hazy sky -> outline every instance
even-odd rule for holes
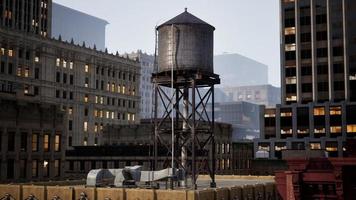
[[[154,27],[174,17],[184,11],[185,6],[189,12],[216,27],[215,36],[215,54],[221,54],[225,52],[232,53],[238,53],[264,63],[269,66],[269,82],[278,87],[280,83],[279,66],[280,61],[279,46],[279,5],[278,0],[124,0],[54,0],[55,2],[106,20],[110,23],[107,27],[106,44],[110,52],[116,52],[117,49],[120,53],[131,52],[140,49],[148,53],[154,53]]]

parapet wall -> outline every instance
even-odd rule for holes
[[[274,183],[265,183],[267,184],[246,185],[242,186],[226,187],[213,189],[193,190],[165,190],[143,189],[101,188],[78,186],[49,186],[27,185],[0,185],[0,200],[22,200],[26,199],[33,200],[262,200],[266,199],[271,200],[278,200],[275,185]]]

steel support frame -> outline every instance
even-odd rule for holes
[[[167,152],[166,158],[172,155],[170,136],[168,137],[171,132],[170,121],[171,123],[171,112],[175,112],[175,142],[174,157],[175,168],[182,168],[191,176],[192,182],[192,189],[197,189],[197,177],[204,171],[210,175],[211,180],[210,187],[216,187],[215,178],[215,159],[214,108],[214,86],[217,82],[206,82],[202,85],[200,80],[196,81],[200,76],[191,76],[184,81],[174,85],[173,97],[163,89],[170,87],[166,84],[159,83],[159,79],[153,79],[155,104],[154,115],[154,170],[158,170],[158,148],[165,148]],[[185,117],[180,107],[184,98],[185,91],[188,91],[188,99],[189,113]],[[182,147],[185,147],[188,153],[187,166],[183,166],[180,159]],[[163,105],[164,113],[159,117],[158,108],[158,104]],[[183,122],[188,124],[188,130],[183,130],[182,126]],[[211,100],[211,114],[210,116],[207,107]],[[206,94],[201,94],[201,88],[207,89]],[[197,163],[202,161],[202,165],[197,167]]]

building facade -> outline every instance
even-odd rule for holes
[[[356,27],[353,22],[355,20],[356,2],[351,0],[334,1],[320,0],[281,0],[281,58],[282,104],[275,109],[263,109],[260,117],[261,121],[261,139],[255,141],[255,151],[262,150],[270,152],[270,158],[279,158],[281,149],[322,149],[328,151],[330,156],[343,156],[345,149],[345,142],[347,138],[354,138],[356,131],[355,108],[356,92],[356,45],[355,41]]]
[[[30,180],[35,181],[59,180],[64,177],[65,169],[66,132],[64,123],[65,113],[57,106],[48,104],[32,102],[28,102],[24,99],[32,97],[26,95],[19,100],[17,94],[9,91],[5,94],[1,91],[0,108],[0,155],[1,163],[0,182],[25,182]]]
[[[268,84],[268,66],[252,59],[238,54],[230,54],[226,54],[218,55],[214,56],[214,69],[215,73],[220,75],[221,81],[221,87],[234,87],[254,85],[263,85]]]
[[[216,102],[242,102],[242,101],[260,105],[264,105],[267,107],[275,107],[275,105],[280,103],[281,96],[280,89],[280,88],[272,86],[273,85],[250,85],[250,86],[228,87],[217,88],[216,90],[222,91],[219,93],[217,93],[216,98]]]
[[[14,27],[0,29],[0,56],[1,64],[0,68],[1,92],[17,92],[20,98],[26,95],[26,100],[41,103],[50,103],[60,106],[66,113],[67,117],[64,123],[68,133],[67,146],[90,145],[98,145],[101,131],[106,124],[133,124],[139,122],[139,95],[140,67],[137,61],[87,47],[83,45],[76,45],[72,42],[64,42],[60,40],[43,37],[39,37],[37,33],[29,33]],[[50,24],[51,9],[52,1],[43,1],[48,11],[47,24]],[[43,3],[33,4],[38,0],[33,0],[31,5],[34,10],[40,10]],[[2,5],[9,5],[18,1],[1,1]],[[13,15],[25,15],[11,11]],[[47,26],[48,31],[52,30]],[[21,23],[25,23],[22,19]]]
[[[19,0],[4,0],[0,2],[0,10],[2,14],[0,16],[0,21],[2,29],[11,29],[19,31],[43,36],[43,37],[47,37],[51,36],[51,22],[52,14],[51,10],[52,6],[52,0],[31,0],[27,1]]]
[[[215,111],[215,121],[225,123],[231,124],[232,128],[232,141],[237,142],[243,139],[247,139],[251,140],[259,137],[260,123],[259,124],[260,116],[260,106],[258,105],[242,101],[242,102],[217,103],[216,102],[214,107]],[[212,112],[210,104],[207,108],[208,113]]]
[[[148,170],[152,169],[154,159],[153,155],[153,134],[154,126],[152,121],[148,119],[143,119],[139,125],[114,125],[105,127],[103,133],[103,139],[101,145],[97,147],[75,147],[72,149],[67,151],[66,164],[66,170],[68,173],[68,178],[81,178],[86,176],[91,169],[104,168],[122,168],[126,166],[142,165],[144,170]],[[232,133],[231,125],[223,123],[215,123],[216,153],[216,174],[231,174],[233,170],[232,149],[231,135]],[[171,163],[171,157],[167,151],[167,150],[162,143],[158,152],[158,169],[161,169],[169,167]],[[197,157],[199,161],[197,165],[202,165],[206,156],[202,156],[198,153]],[[165,139],[165,141],[170,141],[170,135],[168,134]],[[208,137],[205,135],[201,135],[198,137]]]
[[[52,7],[52,18],[51,22],[52,26],[51,37],[58,38],[60,35],[63,41],[69,41],[73,40],[74,44],[82,44],[84,41],[88,47],[94,48],[94,46],[99,50],[105,51],[106,44],[105,46],[106,32],[106,27],[109,23],[107,21],[87,14],[67,7],[53,2]]]
[[[155,117],[153,116],[154,100],[153,95],[154,87],[151,80],[152,74],[154,70],[154,57],[155,56],[144,53],[140,50],[138,50],[138,51],[134,53],[128,54],[129,58],[136,60],[136,59],[139,60],[141,66],[141,70],[140,72],[141,76],[140,83],[140,94],[141,98],[140,109],[140,118],[143,119],[149,119]]]

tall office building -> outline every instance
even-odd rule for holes
[[[64,124],[68,133],[67,144],[71,146],[99,144],[101,130],[108,124],[130,124],[139,122],[138,112],[140,99],[139,92],[140,67],[138,62],[121,56],[107,53],[82,45],[76,45],[71,42],[64,42],[59,39],[52,39],[48,37],[37,37],[42,34],[36,30],[44,24],[49,25],[42,29],[38,29],[50,33],[51,10],[52,0],[8,1],[0,1],[0,4],[5,11],[7,18],[2,20],[3,23],[0,30],[0,58],[1,62],[0,73],[0,98],[5,93],[13,93],[15,99],[21,99],[34,102],[55,104],[67,113]],[[29,16],[35,21],[28,29],[21,29],[17,27],[18,22],[25,25]],[[37,27],[37,11],[41,13],[46,7],[46,16],[38,14],[42,20]],[[8,26],[5,21],[9,21],[9,17],[16,21],[11,22],[13,26]],[[27,31],[34,30],[34,32]]]
[[[140,98],[139,93],[140,66],[138,61],[90,48],[84,45],[76,45],[72,42],[65,42],[60,39],[53,39],[48,37],[51,31],[51,0],[5,0],[0,2],[0,6],[2,10],[0,29],[0,98],[2,114],[0,118],[0,144],[1,166],[0,180],[5,182],[38,180],[63,179],[65,151],[67,146],[98,145],[100,141],[104,127],[108,125],[133,124],[139,123],[140,119],[138,115]]]
[[[354,22],[356,18],[356,1],[350,0],[281,0],[281,72],[282,94],[282,104],[275,109],[266,109],[261,115],[261,139],[255,141],[255,150],[264,150],[269,151],[271,157],[279,157],[281,149],[324,149],[334,156],[343,156],[344,145],[346,138],[356,136],[356,26]]]
[[[128,53],[129,58],[136,60],[136,59],[139,60],[141,66],[140,75],[141,73],[140,86],[140,94],[141,98],[140,109],[140,118],[142,119],[146,119],[153,118],[153,109],[154,105],[153,90],[153,85],[151,81],[152,74],[154,69],[154,56],[152,55],[148,55],[147,53],[143,53],[141,50],[137,50],[139,51],[129,54]]]
[[[73,40],[74,44],[81,44],[85,42],[87,46],[92,48],[95,46],[99,50],[105,50],[106,44],[105,46],[106,32],[106,27],[109,23],[107,21],[99,18],[59,4],[53,2],[52,7],[52,31],[51,37],[58,38],[60,35],[64,41],[69,41]]]
[[[0,12],[1,10],[0,20],[2,29],[11,29],[18,30],[23,32],[32,33],[46,37],[51,35],[51,18],[51,12],[52,0],[2,0],[0,3]]]
[[[237,54],[231,54],[225,53],[227,54],[223,54],[214,56],[214,69],[216,73],[220,75],[221,79],[221,87],[235,87],[244,86],[259,85],[263,85],[268,84],[268,66],[264,64],[247,57]]]

